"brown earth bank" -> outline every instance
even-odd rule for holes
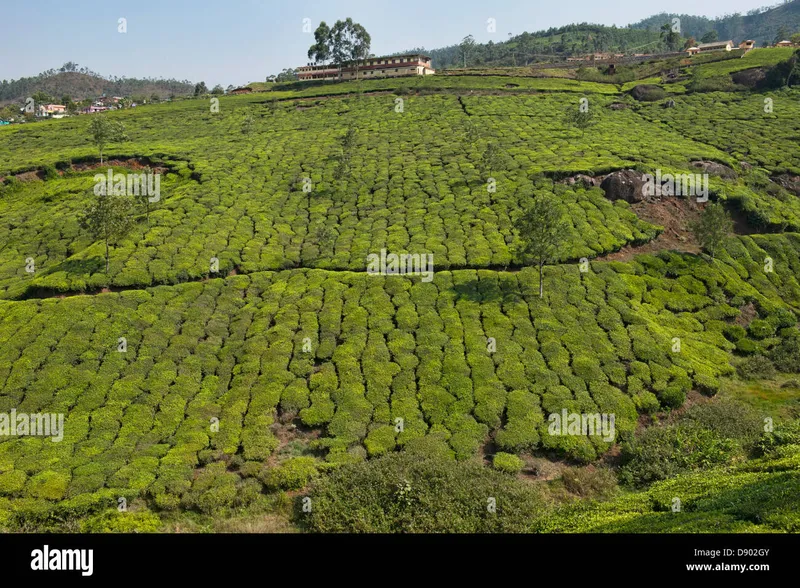
[[[596,261],[629,261],[637,254],[657,252],[663,250],[673,250],[690,253],[699,253],[701,249],[689,227],[690,222],[698,218],[705,204],[698,204],[694,199],[671,197],[658,200],[644,201],[631,204],[631,209],[640,219],[665,228],[660,235],[648,243],[641,245],[627,245],[616,252],[595,258]]]
[[[55,171],[62,177],[66,171],[81,172],[110,167],[125,168],[138,171],[148,168],[154,173],[164,174],[169,172],[169,168],[144,158],[132,157],[128,158],[117,158],[105,160],[102,164],[98,161],[76,163],[72,163],[68,166],[60,168],[58,163]],[[14,177],[21,182],[40,181],[45,180],[46,176],[44,169],[37,169],[6,176],[0,176],[0,182],[2,182],[8,177]]]

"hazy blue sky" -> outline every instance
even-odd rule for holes
[[[72,60],[104,75],[135,77],[161,77],[205,81],[210,87],[216,83],[237,85],[263,80],[268,74],[307,63],[306,53],[313,40],[313,33],[303,33],[303,18],[310,19],[312,32],[322,19],[330,23],[349,16],[366,27],[372,38],[372,52],[378,55],[424,45],[428,49],[454,44],[469,33],[479,41],[506,40],[509,32],[516,34],[579,22],[623,26],[663,11],[713,17],[728,13],[741,12],[775,2],[750,0],[619,0],[611,3],[598,0],[547,1],[537,0],[407,0],[139,0],[129,1],[103,0],[3,0],[3,20],[0,35],[0,80],[30,76]],[[496,18],[497,33],[487,33],[486,19]],[[127,34],[118,33],[118,18],[127,18]]]

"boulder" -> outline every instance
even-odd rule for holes
[[[766,78],[767,72],[766,68],[755,68],[744,70],[731,74],[731,78],[734,83],[742,85],[750,89],[754,89],[760,86]]]
[[[587,175],[582,174],[578,174],[567,178],[562,182],[568,185],[582,184],[587,187],[594,187],[600,185],[600,179],[592,177]]]
[[[630,92],[633,98],[639,101],[644,101],[648,102],[661,100],[666,97],[666,93],[660,86],[649,84],[641,84],[634,87]]]
[[[622,199],[629,203],[635,203],[644,200],[644,186],[643,173],[628,169],[614,172],[605,177],[600,186],[604,191],[607,198],[612,201]]]
[[[729,167],[716,162],[706,161],[695,161],[691,163],[693,167],[697,168],[710,175],[721,177],[727,179],[736,179],[737,175],[735,171]]]
[[[784,174],[770,178],[771,180],[787,190],[800,197],[800,176],[785,174]]]

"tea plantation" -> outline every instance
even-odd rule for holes
[[[530,459],[544,459],[580,473],[606,462],[616,449],[641,447],[645,426],[680,416],[687,402],[714,405],[730,380],[749,381],[757,361],[772,361],[785,379],[800,359],[800,200],[769,178],[798,174],[799,91],[687,94],[674,96],[675,106],[634,101],[621,85],[563,79],[502,76],[435,76],[429,79],[286,86],[267,92],[220,98],[217,112],[208,98],[145,106],[102,115],[123,123],[131,141],[109,144],[103,166],[89,138],[89,116],[0,128],[0,386],[0,413],[64,414],[63,438],[0,434],[0,530],[165,531],[179,523],[207,531],[227,517],[279,515],[301,530],[320,531],[798,531],[797,504],[780,497],[799,494],[794,423],[762,410],[753,419],[776,418],[775,430],[747,442],[725,431],[698,438],[726,451],[671,472],[644,489],[633,457],[622,493],[604,502],[564,500],[578,486],[529,480]],[[751,228],[729,237],[716,257],[655,247],[665,228],[637,215],[638,205],[608,198],[599,184],[566,181],[576,175],[598,176],[629,168],[644,173],[697,173],[694,161],[721,163],[734,173],[710,178],[711,199],[723,202]],[[107,273],[103,245],[82,228],[81,215],[92,205],[96,173],[128,172],[133,163],[161,170],[160,197],[111,252]],[[544,298],[539,297],[539,273],[518,260],[513,219],[532,195],[555,195],[568,218],[566,243],[544,271]],[[366,256],[382,251],[434,255],[433,280],[366,273]],[[616,437],[550,434],[548,414],[615,414]],[[585,99],[595,118],[585,133],[564,123],[565,113]],[[477,505],[491,487],[505,508],[492,520]],[[729,61],[698,66],[706,77],[732,72]],[[690,512],[671,520],[668,503],[677,492]],[[603,256],[645,245],[652,249],[613,262]],[[340,173],[344,142],[353,129],[347,173]],[[444,492],[451,498],[438,512],[425,502]],[[306,496],[316,508],[301,510]]]

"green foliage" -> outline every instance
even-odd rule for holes
[[[506,473],[515,474],[520,472],[524,466],[524,461],[517,456],[516,455],[502,452],[499,452],[494,455],[492,463],[493,467],[498,470]]]
[[[698,242],[703,248],[707,252],[713,257],[719,251],[728,235],[733,231],[733,223],[730,216],[721,203],[710,203],[705,207],[698,220],[692,223],[690,227]]]
[[[741,378],[746,380],[767,379],[775,378],[776,372],[774,364],[765,356],[758,354],[746,358],[736,365],[736,369],[738,374]]]
[[[625,484],[640,486],[672,477],[681,472],[726,463],[735,455],[738,449],[737,443],[724,437],[692,421],[675,425],[651,427],[622,446],[622,457],[623,465],[620,470],[620,478]]]
[[[263,472],[261,478],[267,488],[273,489],[296,490],[303,488],[317,475],[318,471],[315,458],[309,457],[294,457],[287,460],[275,467],[270,467]]]
[[[81,522],[80,528],[82,533],[157,533],[163,524],[157,514],[146,511],[122,512],[114,509],[104,511],[88,518]]]
[[[92,117],[89,127],[92,141],[99,151],[100,159],[100,163],[103,164],[103,152],[107,144],[126,141],[130,140],[126,133],[124,124],[120,121],[116,120],[112,121],[107,115],[100,115]]]
[[[527,532],[541,515],[543,502],[536,490],[510,476],[475,463],[461,463],[405,453],[399,453],[356,464],[342,466],[317,482],[310,492],[313,507],[311,513],[297,512],[298,522],[315,532],[400,532],[423,533],[449,532],[454,533]]]

